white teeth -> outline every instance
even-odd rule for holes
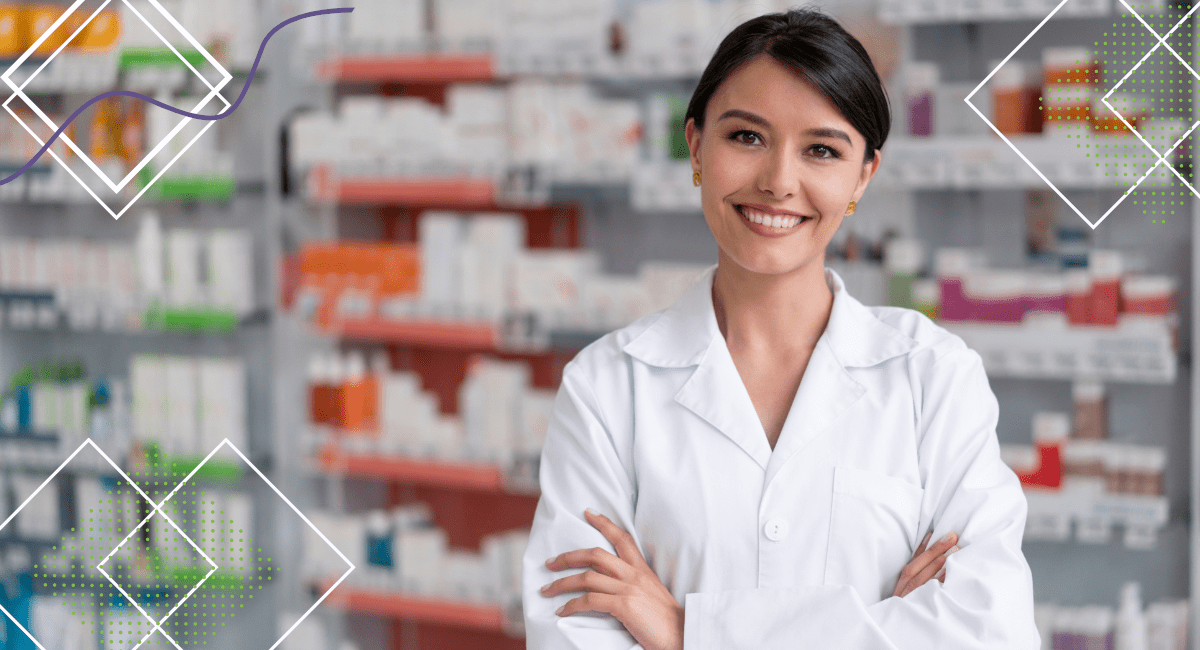
[[[759,212],[747,207],[741,206],[741,212],[746,218],[754,223],[770,227],[781,228],[790,228],[800,223],[802,219],[798,217],[792,217],[774,216]]]

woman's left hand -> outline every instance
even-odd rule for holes
[[[546,566],[554,571],[587,567],[591,570],[556,580],[542,588],[541,593],[548,597],[568,592],[583,591],[588,593],[567,602],[557,613],[562,617],[585,611],[605,612],[615,617],[645,650],[683,650],[684,610],[665,587],[645,561],[632,537],[605,516],[588,510],[584,516],[614,545],[618,557],[600,548],[583,549],[567,552],[547,561]]]

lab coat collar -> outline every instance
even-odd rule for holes
[[[710,294],[715,266],[707,270],[679,300],[623,349],[629,354],[650,365],[667,368],[696,367],[674,399],[715,427],[747,453],[764,471],[767,485],[782,465],[809,442],[829,428],[837,418],[863,396],[867,389],[853,378],[846,368],[873,366],[912,350],[916,342],[883,322],[847,292],[839,275],[826,268],[826,280],[835,296],[829,321],[811,356],[773,452],[753,404],[717,326]]]
[[[715,337],[721,336],[716,320],[711,295],[712,280],[716,269],[714,265],[704,272],[676,303],[662,313],[656,321],[623,348],[625,352],[652,366],[667,368],[681,368],[698,365],[702,362]],[[822,338],[827,338],[836,359],[843,367],[870,367],[911,351],[916,345],[915,341],[895,328],[881,321],[865,306],[846,291],[843,280],[834,270],[825,268],[826,281],[834,296],[830,317]]]

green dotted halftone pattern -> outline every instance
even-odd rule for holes
[[[1041,109],[1045,111],[1045,128],[1055,129],[1075,144],[1074,148],[1112,180],[1114,188],[1129,187],[1157,163],[1157,157],[1102,104],[1096,103],[1097,114],[1091,114],[1091,95],[1098,89],[1101,95],[1123,78],[1159,41],[1135,18],[1129,15],[1113,23],[1112,31],[1104,32],[1087,53],[1091,60],[1101,63],[1101,78],[1091,78],[1094,71],[1085,61],[1076,61],[1081,65],[1045,82]],[[1183,132],[1154,123],[1150,118],[1178,119],[1190,127],[1194,78],[1168,49],[1160,45],[1115,91],[1109,102],[1169,163],[1176,154],[1167,154]],[[1151,216],[1151,223],[1161,223],[1183,209],[1185,197],[1190,193],[1164,164],[1155,169],[1127,199],[1142,215]],[[1160,35],[1170,31],[1191,6],[1173,3],[1158,15],[1143,11],[1147,7],[1131,4]],[[1190,51],[1191,25],[1185,22],[1165,42],[1184,57]],[[1173,163],[1182,177],[1194,185],[1192,164],[1185,162]],[[1186,140],[1177,148],[1182,157],[1186,157],[1188,145]]]
[[[78,528],[72,528],[53,549],[57,554],[34,566],[34,577],[44,593],[61,601],[92,636],[99,635],[101,650],[126,650],[138,644],[154,627],[117,588],[92,569],[117,548],[103,568],[149,615],[161,621],[212,568],[158,512],[125,542],[127,535],[152,511],[136,490],[122,480],[97,503],[77,505]],[[272,580],[273,562],[243,528],[213,499],[206,499],[204,491],[181,488],[162,509],[219,568],[162,625],[180,646],[204,646]],[[136,481],[148,494],[169,492],[185,476],[166,471],[146,471]],[[156,631],[142,646],[172,646],[167,638]]]

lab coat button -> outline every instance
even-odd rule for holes
[[[788,525],[787,521],[781,518],[773,518],[766,523],[764,530],[765,534],[769,540],[777,542],[785,539],[788,533]]]

